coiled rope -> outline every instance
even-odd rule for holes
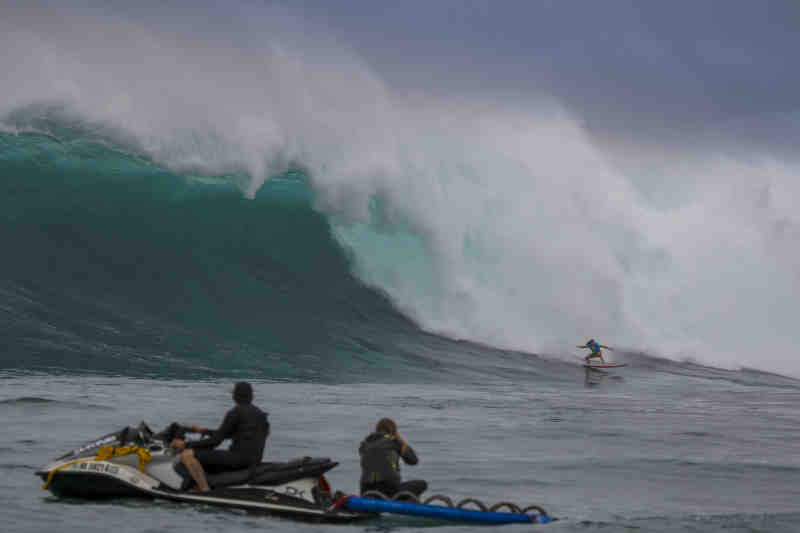
[[[483,512],[504,512],[503,509],[508,509],[505,512],[516,514],[524,514],[549,516],[547,512],[541,507],[537,505],[530,505],[523,508],[514,503],[504,501],[488,506],[480,500],[476,498],[466,498],[454,504],[452,499],[444,495],[438,494],[431,495],[423,501],[418,498],[416,494],[408,491],[402,491],[397,493],[391,498],[379,491],[375,490],[364,492],[361,496],[365,498],[371,498],[392,501],[401,501],[427,505],[433,505],[437,502],[441,502],[444,504],[437,506],[460,509],[467,509],[472,506]]]

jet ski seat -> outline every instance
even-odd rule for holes
[[[277,485],[289,482],[303,477],[318,477],[339,464],[326,458],[303,457],[286,462],[263,462],[250,468],[206,475],[210,487],[217,488],[239,485]],[[183,477],[182,490],[187,490],[193,486],[194,482],[185,466],[181,463],[177,463],[173,469]]]

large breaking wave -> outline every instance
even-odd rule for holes
[[[273,179],[249,200],[225,180],[175,175],[138,157],[85,138],[59,124],[49,124],[62,132],[62,139],[40,134],[0,134],[0,159],[3,260],[0,270],[3,336],[2,368],[35,371],[97,372],[132,375],[181,376],[249,375],[275,379],[342,381],[390,379],[396,366],[395,379],[423,379],[436,364],[418,353],[446,342],[423,334],[410,321],[395,311],[386,297],[364,286],[351,273],[351,259],[333,238],[328,221],[312,209],[307,181],[302,173],[290,171]]]
[[[259,18],[258,28],[243,23],[238,42],[221,41],[212,31],[148,29],[120,19],[72,16],[70,23],[51,26],[37,18],[15,19],[13,11],[0,25],[1,69],[15,73],[0,85],[3,138],[0,174],[4,189],[5,301],[12,314],[27,308],[40,331],[54,312],[75,323],[68,334],[53,326],[53,338],[30,337],[64,346],[81,326],[148,333],[153,353],[170,359],[157,344],[165,320],[173,338],[186,328],[185,349],[214,344],[203,364],[211,368],[236,350],[244,364],[281,366],[283,358],[263,353],[307,353],[312,367],[331,344],[382,339],[381,354],[402,353],[403,335],[420,336],[422,330],[492,346],[561,356],[589,335],[615,346],[726,367],[748,367],[797,374],[800,370],[793,356],[794,306],[800,283],[799,218],[790,201],[800,193],[796,171],[786,163],[758,158],[674,158],[662,167],[633,176],[612,166],[574,118],[549,99],[526,105],[456,96],[446,101],[396,92],[340,44],[300,38],[299,22],[281,13]],[[377,334],[350,334],[352,327],[373,328],[375,316],[388,317]],[[91,365],[100,365],[108,348],[99,335]],[[103,320],[122,304],[126,328]],[[58,291],[58,305],[40,299]],[[350,358],[364,350],[346,348]]]

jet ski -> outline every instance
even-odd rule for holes
[[[178,424],[172,424],[162,432],[154,434],[143,421],[138,427],[128,427],[93,440],[60,457],[36,472],[45,482],[44,487],[57,495],[87,498],[134,497],[147,497],[241,509],[313,521],[332,522],[347,522],[377,516],[373,513],[357,511],[334,505],[334,496],[324,474],[339,464],[328,458],[303,457],[286,462],[263,462],[247,469],[207,475],[211,492],[203,493],[192,491],[194,482],[176,452],[169,445],[173,438],[184,438],[192,430]]]

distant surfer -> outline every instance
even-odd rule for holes
[[[587,364],[593,358],[599,358],[602,363],[605,363],[602,353],[601,348],[613,351],[610,347],[598,343],[593,339],[589,339],[585,345],[580,345],[576,347],[584,349],[589,349],[590,353],[584,358]]]

